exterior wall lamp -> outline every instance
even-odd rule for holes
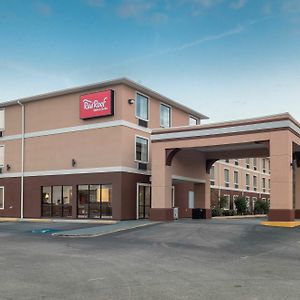
[[[8,171],[12,168],[11,167],[8,163],[6,166],[6,170]]]
[[[133,99],[128,99],[128,104],[132,105],[133,104],[135,103],[135,100]]]
[[[73,158],[71,162],[72,163],[72,167],[75,167],[76,165],[76,160]]]

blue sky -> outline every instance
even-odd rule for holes
[[[147,86],[210,117],[210,122],[259,116],[289,111],[300,121],[300,0],[130,0],[0,0],[0,97],[2,101],[114,78],[126,76]]]

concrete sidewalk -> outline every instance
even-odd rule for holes
[[[161,223],[159,222],[155,222],[147,220],[134,220],[130,221],[121,221],[115,224],[108,225],[102,226],[95,226],[91,227],[72,230],[64,231],[57,232],[52,234],[53,236],[70,237],[95,237],[104,235],[132,229],[149,226]]]

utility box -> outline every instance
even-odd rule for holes
[[[174,220],[178,220],[179,216],[179,211],[178,207],[174,207],[173,210],[173,218]]]
[[[192,211],[192,219],[203,219],[204,215],[203,217],[203,209],[199,208],[193,208]]]

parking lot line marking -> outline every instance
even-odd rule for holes
[[[300,221],[289,221],[285,222],[269,221],[264,221],[260,223],[261,225],[273,227],[277,227],[292,228],[299,226],[300,226]]]

